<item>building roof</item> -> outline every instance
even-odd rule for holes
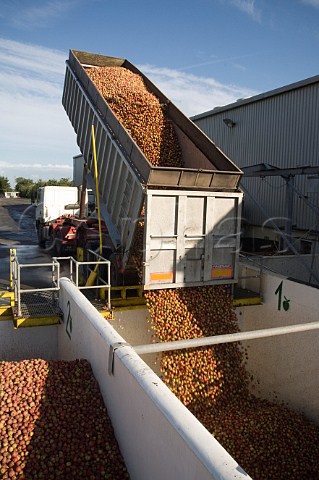
[[[247,104],[249,104],[263,100],[270,97],[283,94],[296,89],[303,88],[310,85],[315,83],[319,83],[319,75],[317,75],[288,85],[270,91],[253,96],[237,100],[236,102],[223,106],[218,106],[213,109],[191,117],[192,121],[211,116],[219,113],[237,108]]]

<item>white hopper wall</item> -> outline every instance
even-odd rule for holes
[[[20,361],[26,359],[42,358],[48,360],[50,360],[58,358],[58,347],[57,334],[59,326],[58,325],[54,325],[39,327],[21,328],[15,329],[12,320],[0,320],[0,361]]]
[[[248,359],[246,367],[253,376],[255,388],[251,391],[257,395],[271,400],[275,398],[287,402],[290,407],[297,411],[303,412],[308,418],[319,424],[319,357],[318,353],[319,337],[319,329],[296,333],[291,333],[279,336],[246,341],[241,344],[248,349]],[[319,293],[317,288],[293,282],[284,277],[263,271],[261,278],[261,291],[263,299],[263,305],[241,307],[236,309],[240,330],[245,331],[317,322],[319,314]],[[259,278],[245,280],[244,286],[255,291],[259,289]],[[260,273],[260,269],[248,267],[244,274],[246,276],[253,276]]]
[[[77,358],[86,358],[91,364],[95,376],[98,382],[114,427],[116,436],[132,479],[141,480],[160,480],[164,478],[177,480],[234,479],[250,479],[238,464],[200,423],[177,399],[158,377],[128,345],[117,348],[114,353],[114,374],[109,373],[109,356],[110,346],[125,341],[83,296],[69,280],[61,279],[60,305],[65,315],[65,322],[58,332],[58,342],[59,358],[66,360]]]

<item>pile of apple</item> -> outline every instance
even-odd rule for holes
[[[148,91],[141,76],[123,67],[113,66],[106,66],[104,67],[95,67],[87,68],[86,72],[106,101],[150,163],[155,166],[182,166],[182,161],[181,150],[177,141],[173,125],[166,113],[166,105],[160,103],[159,99],[152,93]]]
[[[17,362],[0,362],[1,403],[0,408],[0,479],[34,480],[38,479],[51,480],[55,479],[68,480],[128,479],[129,477],[123,460],[97,383],[88,362],[84,360],[68,362],[34,359]]]
[[[319,428],[307,420],[304,416],[293,411],[285,405],[260,399],[250,393],[249,388],[250,379],[245,366],[247,352],[237,342],[207,347],[193,348],[163,353],[161,359],[161,373],[164,382],[181,401],[217,439],[254,480],[282,480],[319,479]],[[145,293],[151,317],[151,327],[154,332],[154,340],[162,342],[210,336],[237,332],[238,328],[229,288],[225,286],[212,286],[192,288],[156,290]]]

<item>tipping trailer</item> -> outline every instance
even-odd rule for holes
[[[88,168],[88,187],[95,188],[91,135],[93,124],[95,130],[98,179],[100,198],[100,211],[116,252],[121,252],[123,269],[128,264],[137,226],[144,207],[143,274],[142,283],[145,289],[197,286],[236,282],[239,245],[242,194],[238,187],[242,171],[218,149],[216,145],[177,108],[159,89],[128,60],[74,50],[70,50],[67,62],[62,103],[77,135],[77,142]],[[88,75],[86,70],[94,66],[118,66],[128,69],[142,77],[146,86],[166,107],[167,114],[174,127],[182,151],[183,167],[154,167],[148,160],[119,120]]]

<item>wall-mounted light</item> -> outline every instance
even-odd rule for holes
[[[232,120],[228,118],[224,118],[223,121],[227,127],[231,128],[235,126],[236,124],[237,123]]]

